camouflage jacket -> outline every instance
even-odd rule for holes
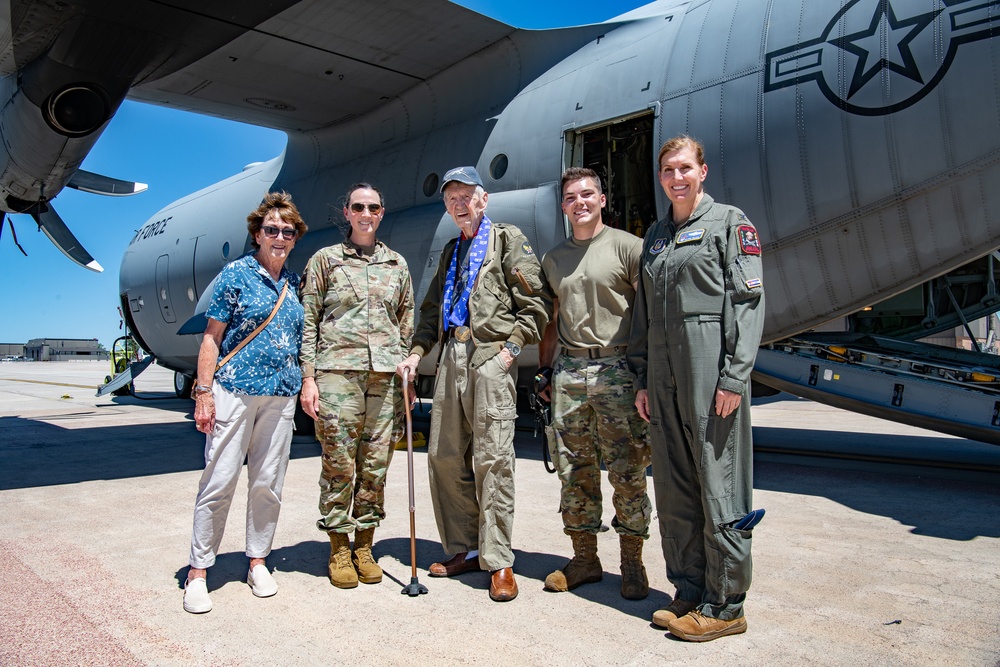
[[[370,370],[378,372],[393,372],[408,350],[413,332],[414,302],[410,275],[405,259],[381,242],[377,242],[372,256],[362,255],[352,243],[346,242],[319,250],[309,261],[303,275],[302,301],[305,312],[305,320],[300,361],[303,377],[313,377],[316,370]]]
[[[472,367],[478,367],[500,352],[506,341],[522,346],[537,342],[549,321],[551,310],[551,298],[541,278],[540,264],[525,236],[517,227],[493,222],[486,254],[469,299],[469,323],[476,348],[471,359]],[[447,242],[441,255],[437,272],[431,282],[420,309],[420,316],[411,351],[421,356],[426,355],[442,337],[442,307],[446,275],[457,243],[457,238]]]

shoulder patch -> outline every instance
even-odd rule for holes
[[[525,254],[529,255],[533,254],[533,252],[532,248],[529,243],[526,242],[522,244],[522,249]]]
[[[652,245],[649,250],[649,254],[653,255],[657,255],[663,252],[667,245],[667,240],[664,238],[658,238]]]
[[[741,252],[745,254],[754,255],[761,255],[761,246],[758,234],[753,226],[749,225],[740,225],[737,230]]]

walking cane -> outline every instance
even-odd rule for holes
[[[413,597],[428,593],[428,589],[418,581],[416,565],[415,511],[413,460],[413,447],[411,405],[408,393],[409,387],[409,370],[404,370],[402,380],[406,419],[407,457],[408,481],[408,492],[410,523],[411,582],[403,588],[401,593]]]

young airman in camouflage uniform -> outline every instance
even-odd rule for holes
[[[304,380],[301,398],[304,411],[317,421],[317,436],[323,446],[318,528],[329,533],[331,544],[329,575],[332,584],[342,589],[382,581],[382,572],[371,553],[374,530],[384,516],[384,484],[394,448],[402,433],[402,392],[395,369],[409,347],[413,328],[414,306],[410,275],[405,260],[374,237],[384,211],[381,193],[368,184],[356,184],[347,192],[344,214],[352,226],[348,241],[317,251],[306,267],[302,300],[305,310],[305,323],[300,361]],[[352,556],[349,544],[349,534],[357,529]]]
[[[562,208],[571,223],[573,236],[544,255],[542,265],[547,282],[554,295],[554,318],[547,327],[540,348],[541,378],[551,372],[551,385],[540,390],[543,398],[551,396],[553,421],[547,431],[551,454],[562,482],[561,507],[564,529],[573,541],[574,556],[566,566],[550,574],[544,582],[547,590],[564,591],[603,579],[602,565],[597,555],[597,537],[602,517],[601,464],[605,464],[612,487],[615,516],[611,523],[619,534],[622,578],[621,595],[628,599],[642,599],[648,595],[648,582],[641,558],[643,540],[647,539],[652,507],[646,489],[646,468],[651,463],[645,424],[633,408],[633,378],[625,359],[642,242],[637,236],[603,225],[601,214],[605,201],[598,175],[590,169],[570,168],[562,176]]]

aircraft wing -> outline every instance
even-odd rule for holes
[[[133,86],[128,97],[132,99],[284,130],[309,130],[339,123],[370,110],[517,30],[445,0],[387,0],[376,2],[357,0],[305,0],[298,2],[271,2],[247,0],[239,10],[248,16],[259,16],[265,7],[278,6],[278,12],[256,24],[235,24],[229,17],[229,2],[217,8],[214,3],[174,2],[165,3],[180,11],[189,12],[202,26],[215,20],[220,35],[240,33],[224,44],[175,71],[162,75],[162,70]]]

